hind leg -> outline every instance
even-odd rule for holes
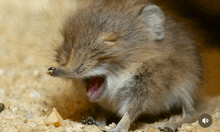
[[[171,121],[165,124],[162,129],[165,131],[175,132],[183,123],[191,123],[195,122],[198,118],[198,113],[196,113],[196,111],[192,105],[193,104],[188,103],[184,103],[182,107],[182,118],[178,121]]]

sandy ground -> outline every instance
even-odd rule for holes
[[[83,116],[89,116],[86,112],[90,105],[85,95],[84,86],[79,80],[68,81],[50,77],[45,73],[50,66],[55,65],[53,61],[53,49],[62,39],[59,31],[62,26],[62,23],[65,17],[76,9],[76,3],[73,1],[63,0],[62,2],[58,0],[40,0],[36,1],[20,0],[0,0],[0,28],[0,103],[5,104],[5,109],[0,114],[0,132],[27,132],[31,131],[66,132],[98,132],[103,128],[92,125],[90,126],[75,122],[82,120]],[[198,121],[191,124],[185,124],[178,130],[182,132],[193,131],[215,132],[220,131],[220,108],[218,107],[220,103],[220,99],[217,97],[210,102],[216,104],[215,109],[210,113],[213,118],[213,124],[208,128],[203,128],[199,126]],[[48,126],[45,125],[47,118],[51,112],[53,107],[55,107],[64,119],[64,123],[61,127],[56,127],[52,125]],[[144,124],[136,128],[135,132],[150,131],[160,131],[154,127],[154,124]],[[109,129],[111,128],[106,126],[105,129]],[[69,119],[66,117],[72,117]]]

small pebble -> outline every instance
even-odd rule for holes
[[[42,116],[45,116],[46,115],[46,111],[44,110],[42,110],[41,113]]]
[[[4,69],[0,69],[0,76],[3,76],[5,72],[5,70]]]
[[[104,127],[105,130],[108,130],[113,129],[111,127],[107,126]]]
[[[116,127],[116,125],[113,121],[113,123],[109,125],[109,127],[114,128]]]
[[[53,112],[51,113],[47,119],[47,121],[45,123],[47,126],[52,125],[57,127],[62,126],[63,122],[63,119],[62,118],[55,108],[53,108]]]
[[[28,119],[26,119],[25,118],[24,123],[27,123],[28,121]]]
[[[33,113],[29,110],[28,109],[25,113],[25,117],[29,119],[33,118]]]
[[[101,131],[97,128],[99,127],[93,126],[89,126],[91,127],[87,127],[83,130],[86,132],[99,132]]]
[[[0,103],[0,114],[5,108],[5,107],[3,103]]]
[[[40,99],[41,97],[41,95],[38,91],[34,90],[30,93],[30,98]]]

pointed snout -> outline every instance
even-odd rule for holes
[[[66,68],[58,67],[52,67],[48,68],[47,74],[51,75],[49,76],[58,77],[70,79],[76,78],[76,77],[75,73],[71,70]]]
[[[48,69],[47,74],[51,75],[49,76],[60,77],[58,76],[62,75],[63,72],[61,72],[63,71],[55,67],[51,67],[49,68]]]

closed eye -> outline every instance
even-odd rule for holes
[[[107,42],[106,41],[110,42],[114,42],[118,39],[117,38],[116,36],[109,36],[108,38],[103,41]]]
[[[118,39],[118,34],[113,32],[109,33],[103,33],[101,37],[100,36],[100,40],[106,44],[111,45],[115,44],[115,43]]]

